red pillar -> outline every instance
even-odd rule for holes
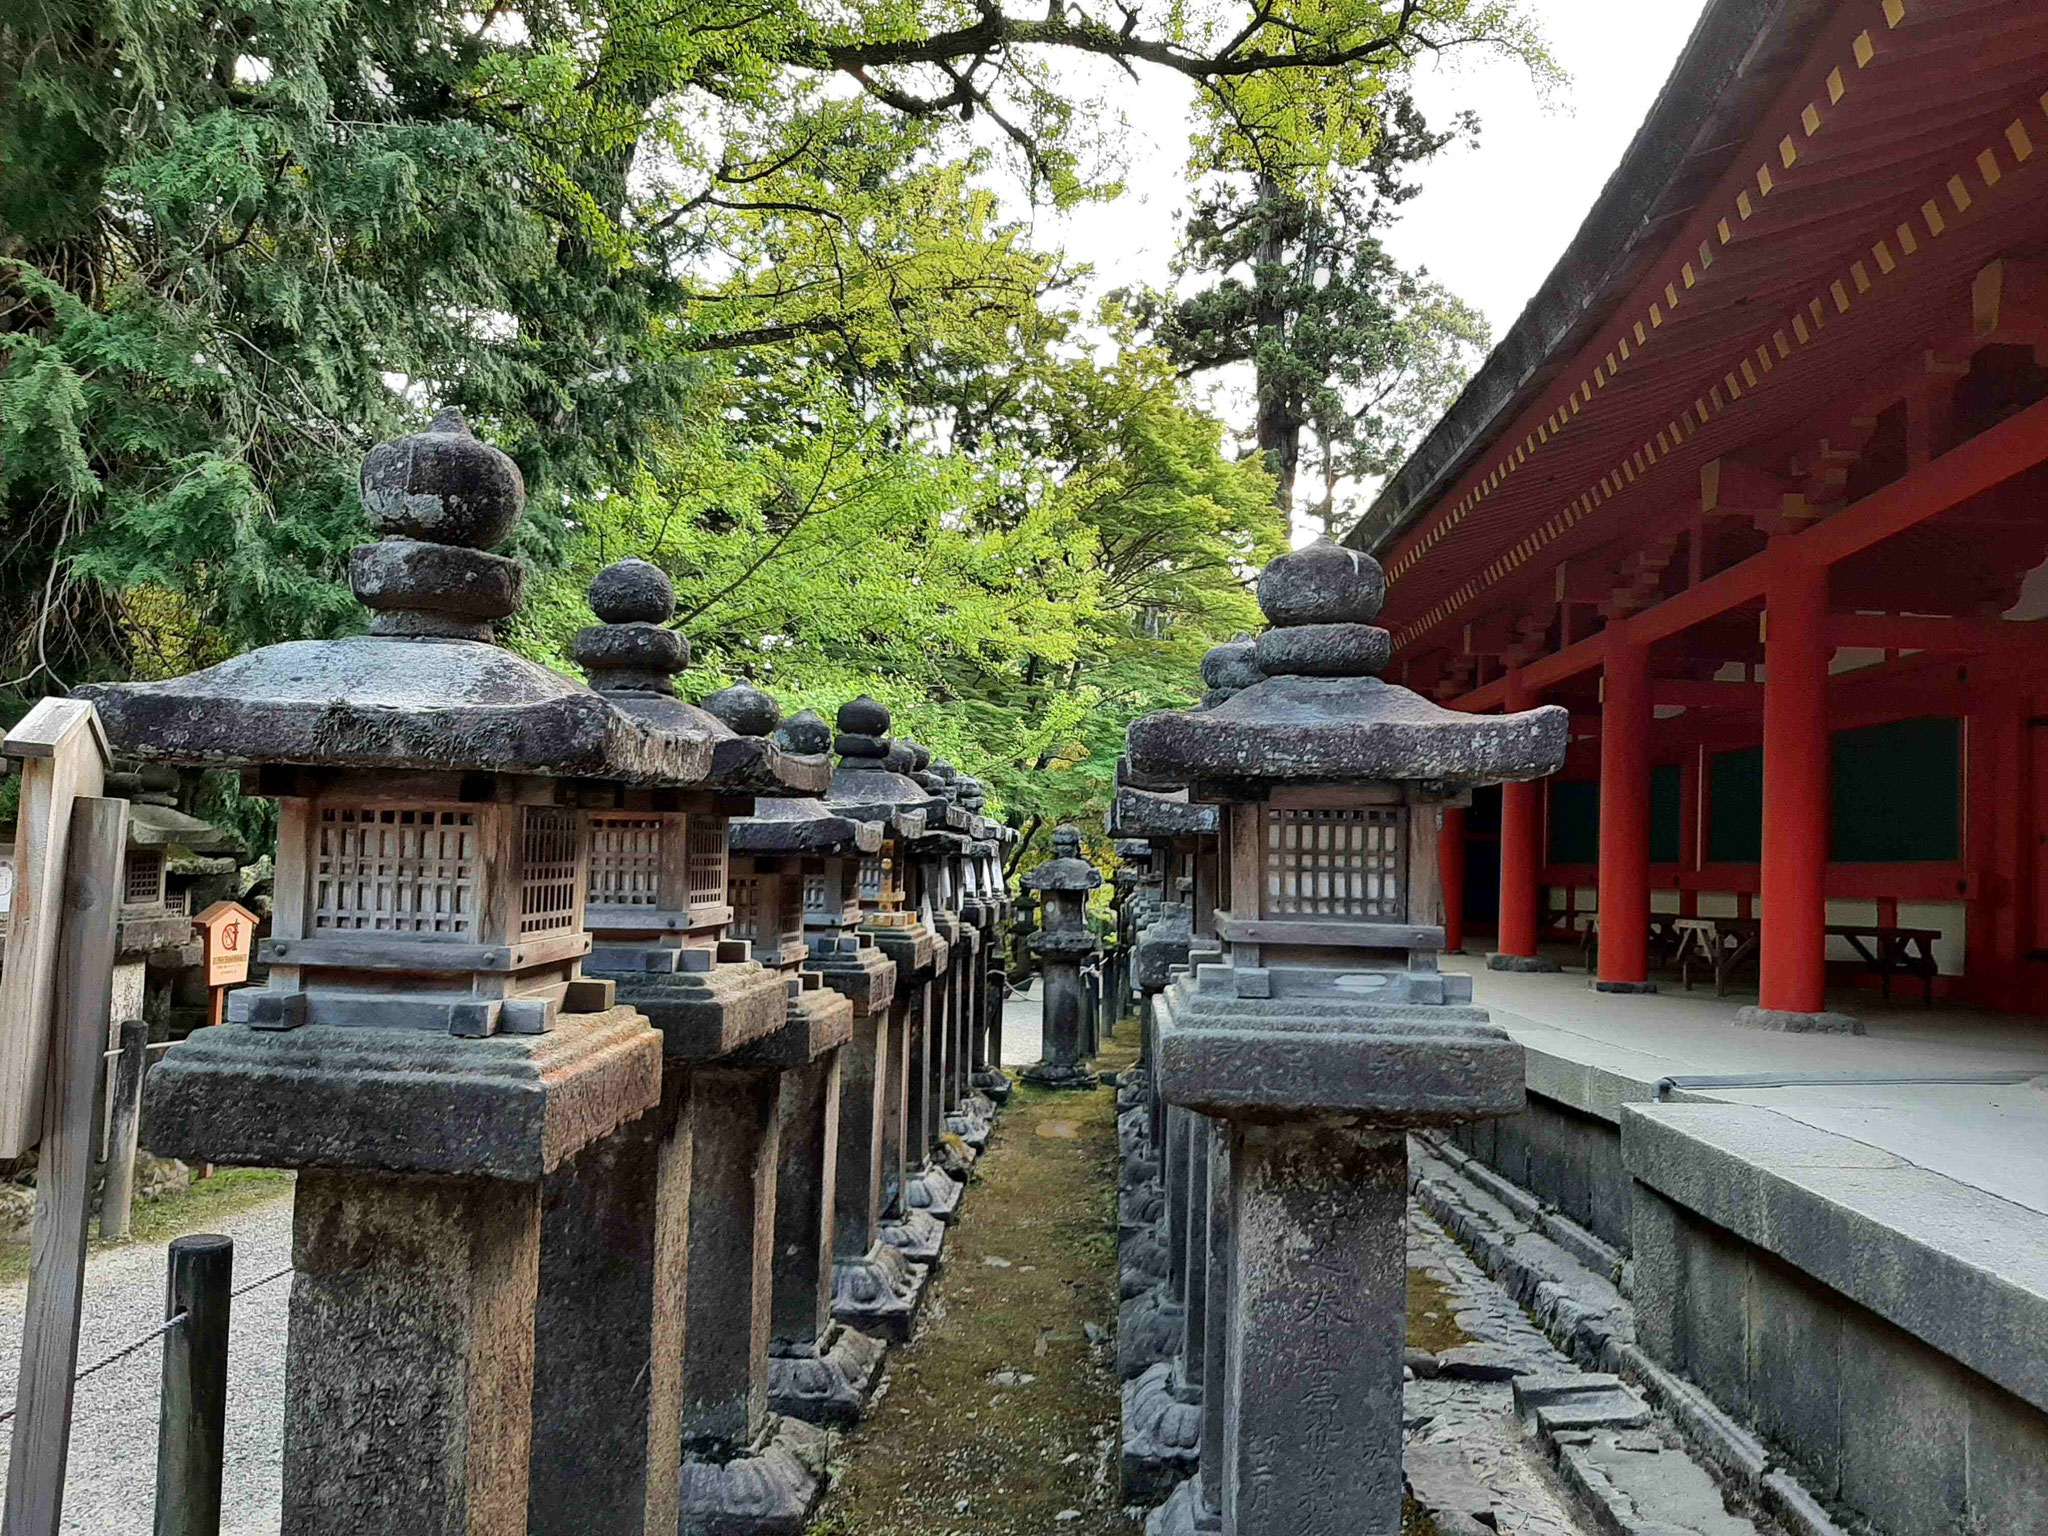
[[[1698,875],[1702,860],[1700,841],[1701,779],[1701,752],[1698,743],[1688,740],[1681,766],[1680,795],[1681,837],[1680,848],[1681,916],[1698,916],[1698,891],[1693,883]]]
[[[1445,952],[1454,953],[1462,951],[1464,942],[1465,868],[1466,849],[1467,808],[1451,807],[1442,811],[1442,825],[1439,832],[1438,863],[1442,905],[1444,910]]]
[[[1601,729],[1598,985],[1616,990],[1646,988],[1649,895],[1650,735],[1653,720],[1647,646],[1614,642],[1609,646],[1605,663]]]
[[[1538,968],[1538,917],[1539,877],[1543,860],[1541,783],[1521,782],[1502,785],[1499,879],[1498,955],[1512,961],[1526,962],[1522,969]],[[1510,688],[1505,703],[1510,713],[1527,709],[1536,702],[1524,689]],[[1542,962],[1540,968],[1555,969],[1554,963]]]
[[[1827,570],[1783,560],[1773,570],[1766,591],[1763,809],[1761,879],[1760,1005],[1766,1010],[1819,1014],[1825,1003],[1825,869],[1828,827],[1828,745],[1825,704],[1830,649],[1826,637]]]

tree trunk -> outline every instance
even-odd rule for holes
[[[1299,462],[1303,422],[1291,399],[1291,390],[1259,369],[1257,444],[1275,478],[1275,505],[1291,519]],[[1274,346],[1284,345],[1285,318],[1278,292],[1285,271],[1286,252],[1278,210],[1283,193],[1272,177],[1261,175],[1258,186],[1265,233],[1256,255],[1254,281],[1255,359]]]

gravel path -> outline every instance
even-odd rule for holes
[[[152,1529],[161,1348],[155,1341],[80,1383],[76,1392],[62,1531],[83,1536],[148,1536]],[[270,1536],[279,1529],[284,1362],[289,1275],[259,1285],[232,1303],[223,1531],[228,1536]],[[81,1366],[92,1364],[160,1325],[163,1317],[167,1244],[138,1244],[97,1253],[88,1260],[79,1358]],[[263,1280],[289,1265],[292,1202],[287,1189],[276,1197],[215,1221],[213,1228],[236,1240],[234,1278],[237,1289]],[[10,1400],[18,1374],[26,1284],[0,1287],[0,1391]],[[0,1443],[11,1440],[11,1423],[0,1427]]]

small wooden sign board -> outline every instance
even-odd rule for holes
[[[248,979],[257,916],[236,902],[223,900],[210,905],[194,919],[203,939],[207,986],[214,987],[241,985]]]

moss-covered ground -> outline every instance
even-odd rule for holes
[[[1053,1093],[1020,1084],[973,1176],[914,1340],[889,1357],[887,1385],[862,1426],[838,1441],[835,1487],[809,1536],[1127,1536],[1141,1527],[1118,1504],[1116,1469],[1120,1393],[1112,1349],[1117,1307],[1114,1098],[1111,1090]],[[1454,1303],[1427,1274],[1409,1272],[1409,1340],[1433,1353],[1469,1341],[1453,1320]],[[1135,1058],[1134,1042],[1107,1045],[1097,1065],[1115,1072]],[[1427,1515],[1409,1501],[1403,1536],[1435,1536]]]
[[[1050,1093],[1020,1083],[972,1177],[915,1338],[889,1358],[887,1386],[862,1427],[841,1440],[837,1483],[812,1536],[1103,1536],[1137,1529],[1118,1506],[1115,1461],[1120,1395],[1112,1348],[1117,1308],[1114,1094],[1110,1088]],[[1097,1062],[1115,1072],[1136,1056],[1134,1042],[1109,1043]]]

